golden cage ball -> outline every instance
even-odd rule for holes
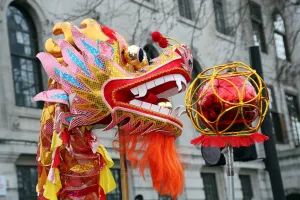
[[[188,88],[185,99],[187,113],[196,129],[204,136],[218,136],[222,137],[229,136],[240,136],[245,138],[250,135],[257,132],[266,114],[269,102],[268,91],[266,86],[261,77],[251,68],[245,64],[240,62],[226,64],[212,67],[204,71],[198,75]],[[222,139],[218,138],[222,143],[221,147],[233,138],[226,137],[224,142]],[[205,146],[220,146],[219,144],[211,145],[211,142]],[[250,142],[246,142],[247,145],[235,145],[238,146],[247,146]],[[209,139],[215,139],[217,137]]]

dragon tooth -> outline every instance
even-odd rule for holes
[[[165,82],[163,77],[161,77],[156,79],[155,78],[155,82],[156,86],[163,84]]]
[[[146,109],[150,109],[151,108],[151,104],[146,102],[142,102],[141,107]]]
[[[159,112],[163,114],[168,115],[170,111],[170,109],[164,108],[161,107]]]
[[[163,77],[165,81],[165,82],[169,82],[174,80],[174,77],[172,73],[171,75],[167,75]]]
[[[155,82],[154,81],[150,81],[146,83],[147,88],[150,89],[155,87]]]
[[[152,104],[151,109],[151,110],[155,112],[159,112],[160,108],[159,106],[155,105]]]
[[[180,109],[181,107],[182,109],[182,106],[178,106],[172,110],[171,115],[171,116],[176,117]]]
[[[180,79],[176,79],[176,84],[178,88],[178,92],[180,92],[182,89],[182,83]]]
[[[132,94],[137,95],[138,95],[138,91],[137,87],[130,89],[132,93]]]
[[[147,93],[147,89],[146,84],[143,84],[137,87],[138,93],[139,94],[138,97],[144,97]]]
[[[185,79],[182,75],[179,74],[175,74],[174,77],[175,78],[178,89],[178,92],[182,91],[183,87],[182,88],[182,83],[183,83],[185,87],[184,88],[185,90],[187,83]]]
[[[141,104],[142,102],[138,100],[134,99],[135,100],[131,100],[129,103],[132,105],[141,106]]]
[[[180,113],[176,116],[179,117],[182,115],[187,113],[186,110],[184,110],[180,112],[178,112]]]

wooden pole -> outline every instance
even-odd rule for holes
[[[119,129],[119,147],[121,151],[120,154],[120,163],[121,181],[121,186],[122,196],[122,200],[129,200],[128,179],[127,167],[126,158],[126,149],[125,141],[126,143],[125,137],[125,133],[121,131],[120,127]]]

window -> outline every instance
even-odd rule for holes
[[[38,179],[37,174],[38,174],[37,170],[37,166],[17,166],[17,176],[18,186],[19,200],[29,200],[27,199],[33,200],[37,200],[36,187],[36,186]]]
[[[213,0],[215,16],[215,20],[216,26],[217,31],[218,31],[224,34],[228,34],[227,33],[225,22],[224,13],[223,0]]]
[[[178,0],[178,4],[180,16],[181,16],[188,19],[193,20],[192,10],[191,1],[192,0]]]
[[[194,80],[197,76],[199,74],[202,72],[202,69],[198,61],[194,59],[193,60],[193,67],[192,76],[192,80]]]
[[[205,199],[208,200],[218,200],[218,192],[217,188],[216,177],[214,173],[201,173],[201,176],[203,180],[204,189],[205,195]]]
[[[285,96],[288,109],[290,124],[293,137],[293,138],[295,142],[295,146],[300,146],[300,119],[298,101],[297,96],[288,94],[285,95]]]
[[[119,169],[114,168],[110,169],[112,173],[116,183],[116,189],[106,195],[106,200],[120,200],[122,199],[121,190],[121,182],[120,169]]]
[[[38,51],[37,34],[33,21],[26,11],[20,8],[10,5],[7,10],[6,17],[7,15],[7,21],[12,65],[14,85],[15,97],[17,106],[31,107],[36,108],[41,108],[43,104],[40,102],[36,102],[32,103],[30,99],[42,90],[42,83],[41,68],[39,62],[35,57]]]
[[[278,113],[277,108],[273,87],[268,87],[269,96],[270,100],[269,107],[270,112],[273,126],[272,127],[273,133],[275,137],[276,142],[279,143],[285,143],[287,140],[287,136],[285,122],[284,116],[282,113]]]
[[[150,61],[150,60],[159,56],[159,53],[158,52],[152,44],[148,44],[143,47],[145,48],[143,48],[147,55],[148,61]]]
[[[261,50],[266,53],[267,53],[267,50],[265,41],[265,37],[263,27],[264,29],[263,25],[261,9],[260,5],[257,4],[253,2],[250,2],[250,11],[251,21],[253,33],[254,42],[257,42],[260,46]]]
[[[253,193],[252,188],[250,175],[239,175],[239,178],[241,182],[243,196],[243,200],[252,200],[253,196]]]
[[[279,13],[275,13],[273,16],[274,30],[274,37],[276,52],[277,57],[283,60],[289,60],[288,54],[287,49],[288,51],[287,45],[287,41],[285,31],[285,27],[283,19]]]
[[[158,199],[159,198],[158,200],[173,200],[171,196],[167,195],[161,196],[159,195]]]

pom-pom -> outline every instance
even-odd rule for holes
[[[162,36],[160,32],[156,31],[152,33],[152,40],[155,42],[159,42],[162,38]]]
[[[166,48],[168,45],[168,40],[166,38],[162,38],[159,42],[159,46],[162,48]]]

